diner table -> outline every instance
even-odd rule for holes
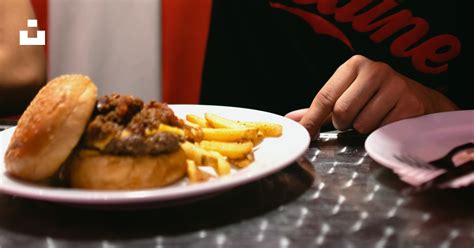
[[[441,247],[474,247],[474,187],[451,190],[432,189],[418,190],[404,183],[390,170],[373,161],[364,150],[365,136],[352,132],[332,131],[321,133],[319,140],[313,141],[303,157],[280,171],[264,178],[203,199],[163,207],[139,209],[92,209],[21,198],[0,193],[0,247],[55,247],[205,247],[284,247]]]

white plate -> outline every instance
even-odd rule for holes
[[[428,163],[443,157],[454,148],[467,143],[474,142],[474,110],[464,110],[432,114],[410,119],[404,120],[387,125],[373,132],[367,139],[365,143],[366,150],[371,157],[379,163],[391,169],[396,173],[400,175],[402,180],[412,185],[417,186],[432,179],[446,171],[440,170],[423,171],[420,169],[413,169],[413,165],[408,165],[407,159],[412,162]],[[448,187],[459,187],[471,183],[466,180],[458,182]],[[472,175],[469,180],[472,180]]]
[[[12,178],[6,174],[3,158],[14,128],[11,128],[0,133],[0,192],[32,199],[71,204],[81,206],[98,207],[131,206],[148,205],[157,206],[168,205],[203,197],[253,181],[278,171],[298,159],[306,151],[310,141],[309,134],[300,124],[284,117],[266,112],[248,109],[231,107],[199,105],[170,105],[178,117],[184,118],[186,114],[195,114],[201,116],[207,112],[217,114],[232,119],[252,121],[263,121],[277,123],[283,125],[283,136],[276,138],[268,138],[263,141],[255,152],[256,161],[244,169],[233,171],[230,176],[222,177],[215,180],[197,184],[189,184],[185,181],[163,188],[134,191],[101,191],[81,190],[69,188],[58,188],[31,184]]]

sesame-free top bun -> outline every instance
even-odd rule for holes
[[[180,147],[178,150],[153,156],[122,156],[101,154],[88,150],[82,150],[78,152],[70,160],[65,168],[68,180],[73,188],[77,188],[101,190],[117,190],[142,189],[159,187],[173,183],[181,179],[185,176],[187,168],[186,159],[186,155]]]
[[[21,117],[11,140],[5,156],[6,169],[9,174],[30,181],[40,181],[46,179],[55,174],[79,141],[94,108],[97,95],[97,88],[88,77],[80,75],[64,75],[49,82],[40,90]]]

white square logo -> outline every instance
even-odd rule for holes
[[[19,33],[20,41],[20,45],[42,45],[44,46],[46,42],[46,31],[42,30],[38,30],[36,33],[36,37],[28,37],[28,31],[26,30],[20,30]],[[28,27],[38,27],[38,23],[36,19],[28,19],[27,24]]]

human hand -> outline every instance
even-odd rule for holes
[[[456,110],[456,105],[443,95],[412,80],[398,73],[385,63],[373,61],[361,55],[355,55],[340,66],[328,81],[316,95],[309,109],[298,110],[287,114],[287,117],[300,122],[309,132],[312,138],[318,134],[320,128],[331,115],[333,124],[337,129],[342,130],[352,128],[361,133],[366,134],[381,126],[400,120],[436,112]]]

